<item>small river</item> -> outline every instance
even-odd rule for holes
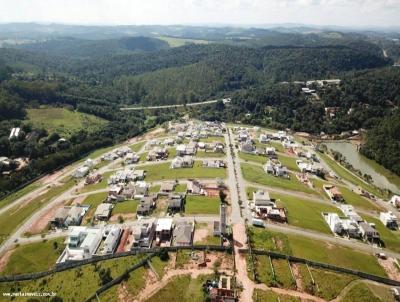
[[[347,142],[325,142],[325,144],[328,148],[341,153],[346,159],[355,169],[360,170],[363,174],[367,174],[371,176],[374,183],[377,187],[388,189],[397,194],[400,194],[400,187],[395,184],[389,180],[386,176],[381,174],[375,167],[370,164],[371,160],[365,157],[358,152],[356,146],[351,143]]]

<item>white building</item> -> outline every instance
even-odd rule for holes
[[[332,232],[338,234],[342,234],[344,230],[342,220],[338,215],[337,213],[327,213],[324,217],[328,225]]]
[[[112,226],[111,229],[106,231],[106,238],[102,246],[102,250],[101,253],[104,254],[112,254],[115,250],[116,248],[122,232],[121,228],[116,226]]]
[[[363,220],[357,212],[355,212],[354,207],[351,205],[345,204],[341,204],[339,207],[346,217],[357,222],[359,222],[363,221]]]
[[[400,196],[396,195],[393,195],[389,202],[392,205],[398,209],[400,208]]]
[[[85,176],[89,173],[89,167],[85,166],[81,166],[83,167],[80,167],[72,173],[72,177],[77,178],[81,178]]]
[[[70,227],[70,232],[66,242],[67,246],[57,261],[57,263],[61,263],[67,261],[76,261],[83,260],[91,258],[98,248],[101,242],[103,232],[101,228],[78,226]]]
[[[380,212],[380,221],[387,227],[391,229],[396,229],[398,228],[397,217],[390,211],[386,212]]]
[[[18,137],[20,133],[20,128],[18,127],[14,128],[12,128],[9,136],[9,139],[15,138],[19,138]]]

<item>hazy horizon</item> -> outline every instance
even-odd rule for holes
[[[28,23],[32,22],[45,24],[54,23],[69,25],[90,25],[94,26],[107,25],[115,26],[120,25],[176,25],[199,26],[241,26],[268,27],[272,25],[295,25],[304,26],[369,28],[400,27],[400,0],[355,0],[351,1],[339,0],[272,0],[268,1],[254,0],[185,0],[181,1],[175,0],[164,1],[160,0],[137,1],[121,0],[52,0],[22,0],[18,1],[0,0],[1,9],[0,14],[0,23]]]

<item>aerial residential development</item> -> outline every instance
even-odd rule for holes
[[[0,0],[0,302],[395,302],[400,300],[400,0],[267,0],[170,1],[79,0]]]

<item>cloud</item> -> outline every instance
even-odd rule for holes
[[[400,0],[0,0],[0,22],[26,22],[30,21],[90,24],[203,24],[211,23],[232,24],[304,23],[309,24],[357,26],[370,26],[374,25],[385,26],[393,25],[400,26]]]

